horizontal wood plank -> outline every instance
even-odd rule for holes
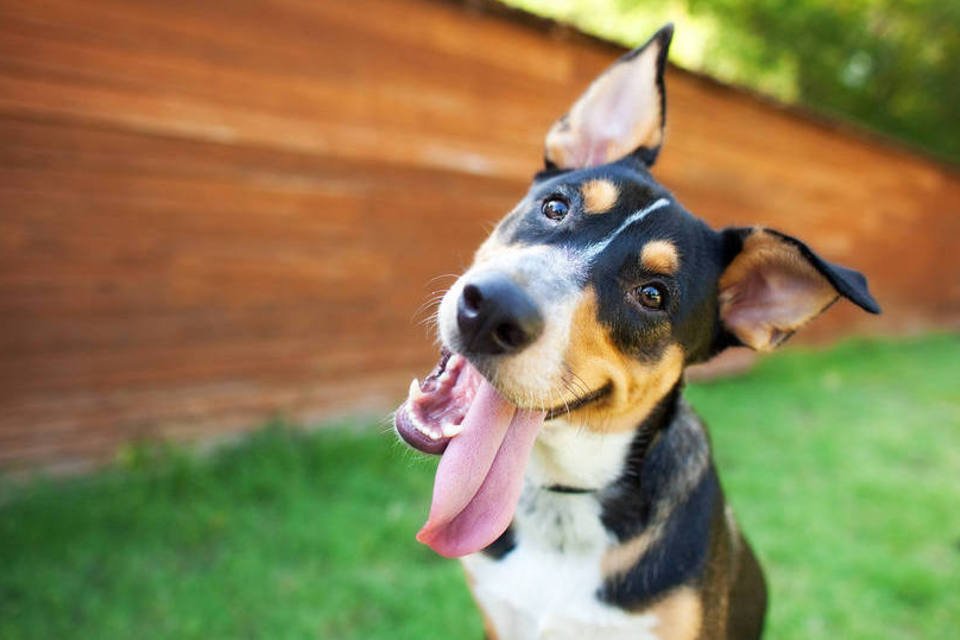
[[[427,0],[360,0],[348,3],[301,0],[243,0],[229,4],[154,0],[3,0],[0,8],[0,469],[18,471],[38,466],[71,471],[109,459],[124,443],[148,438],[205,439],[246,431],[278,414],[309,422],[353,412],[383,416],[404,391],[406,380],[428,368],[435,355],[429,322],[432,300],[470,260],[475,245],[522,194],[541,161],[542,134],[586,84],[620,53],[617,48],[474,2]],[[763,223],[802,237],[827,257],[866,272],[887,314],[877,320],[842,304],[811,326],[806,339],[957,327],[960,321],[959,182],[955,170],[679,70],[669,69],[669,140],[655,172],[687,207],[716,225]]]

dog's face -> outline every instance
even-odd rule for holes
[[[525,198],[505,217],[477,253],[474,265],[456,282],[443,299],[438,316],[442,344],[463,355],[516,406],[570,413],[589,427],[606,430],[630,429],[678,381],[684,364],[706,358],[714,349],[718,282],[723,266],[723,237],[686,212],[636,158],[628,158],[612,164],[568,171],[547,171],[537,177]]]
[[[869,311],[878,311],[861,274],[822,260],[800,241],[763,228],[733,228],[716,231],[684,209],[649,173],[663,140],[664,113],[663,72],[672,31],[669,27],[607,69],[546,135],[546,170],[537,175],[529,191],[477,251],[474,263],[444,295],[437,316],[444,353],[436,370],[422,382],[411,383],[410,396],[395,416],[397,431],[412,447],[443,455],[437,477],[431,516],[419,538],[446,555],[463,555],[490,543],[508,524],[520,490],[523,468],[541,426],[560,415],[600,434],[635,429],[658,402],[677,385],[685,365],[705,360],[729,345],[743,344],[759,350],[771,349],[842,295]]]

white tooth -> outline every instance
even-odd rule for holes
[[[422,434],[434,440],[440,439],[441,434],[431,427],[421,422],[421,421],[411,414],[412,421],[416,429]]]
[[[444,437],[453,437],[457,435],[462,432],[463,428],[463,424],[454,424],[447,422],[442,425],[441,430]]]
[[[410,398],[416,399],[424,395],[421,390],[419,382],[417,378],[414,378],[411,383],[408,393]]]
[[[416,429],[422,433],[426,434],[427,433],[425,425],[411,412],[410,415],[411,421]]]

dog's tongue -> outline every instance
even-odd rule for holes
[[[458,557],[481,550],[496,540],[507,528],[512,518],[521,492],[525,467],[537,434],[545,416],[543,412],[518,409],[504,399],[487,381],[483,380],[464,419],[462,432],[451,440],[440,461],[435,478],[433,498],[428,520],[417,536],[418,540],[428,545],[438,553],[448,557]]]

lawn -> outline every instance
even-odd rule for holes
[[[205,459],[175,448],[142,448],[125,451],[114,468],[86,478],[4,487],[0,518],[0,638],[287,638],[376,639],[481,638],[481,627],[457,564],[437,557],[412,539],[428,507],[433,463],[400,447],[382,426],[341,425],[307,434],[276,426]],[[850,342],[826,352],[791,351],[769,358],[747,376],[690,387],[688,396],[711,425],[721,475],[730,497],[767,570],[773,594],[768,639],[955,638],[960,619],[960,337],[942,336],[902,342]]]

